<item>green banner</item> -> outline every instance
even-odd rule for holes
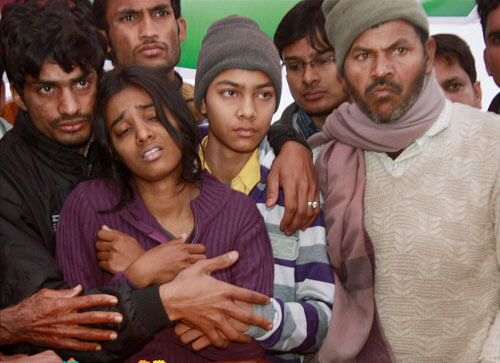
[[[181,46],[181,58],[178,66],[196,69],[196,61],[202,40],[208,28],[214,21],[232,14],[236,14],[249,17],[255,20],[263,30],[272,38],[281,19],[286,13],[299,0],[181,0],[182,10],[182,16],[187,20],[187,39]],[[420,0],[428,15],[435,17],[464,17],[469,15],[475,5],[475,0]]]
[[[196,68],[196,61],[202,40],[209,26],[215,21],[230,15],[235,14],[248,17],[254,19],[265,32],[272,38],[279,22],[289,9],[295,5],[298,0],[235,0],[231,1],[227,0],[189,0],[181,2],[182,8],[182,16],[186,19],[187,27],[187,36],[186,40],[181,47],[181,58],[178,66],[189,68]]]
[[[464,17],[468,16],[473,9],[476,4],[474,0],[420,0],[423,6],[429,16],[438,17]]]

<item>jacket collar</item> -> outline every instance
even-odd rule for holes
[[[89,173],[89,167],[97,155],[94,145],[89,144],[86,150],[86,157],[74,149],[60,144],[50,139],[41,133],[34,125],[27,112],[19,109],[16,119],[14,129],[21,138],[38,151],[37,153],[41,160],[52,168],[74,175],[81,175],[84,179]]]

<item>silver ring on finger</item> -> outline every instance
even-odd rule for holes
[[[308,201],[307,204],[308,206],[314,208],[312,209],[316,209],[318,206],[318,202],[316,201]]]

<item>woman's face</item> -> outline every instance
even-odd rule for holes
[[[136,179],[147,181],[157,181],[169,177],[179,178],[182,170],[181,158],[182,154],[180,149],[157,117],[156,111],[151,97],[144,90],[130,86],[111,97],[106,107],[106,124],[113,147],[118,155],[129,169]],[[165,106],[164,110],[169,120],[173,121],[174,117]]]

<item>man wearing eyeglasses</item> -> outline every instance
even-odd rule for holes
[[[279,122],[284,124],[293,123],[294,127],[307,139],[316,132],[320,131],[327,117],[334,109],[347,100],[348,96],[337,76],[334,50],[328,43],[324,28],[325,20],[321,10],[322,0],[303,0],[296,4],[284,17],[278,26],[274,38],[274,42],[277,47],[285,68],[288,85],[295,102],[288,106],[284,111]]]

